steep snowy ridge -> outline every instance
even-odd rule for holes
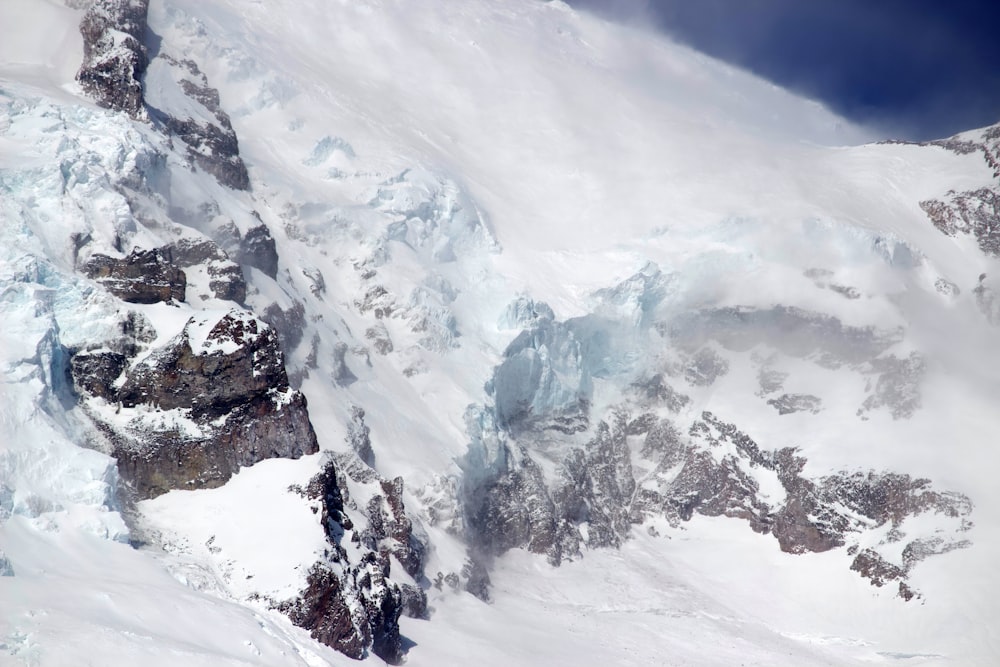
[[[411,664],[868,664],[992,664],[1000,653],[988,621],[1000,614],[993,564],[1000,555],[1000,507],[992,451],[997,373],[997,127],[926,144],[860,144],[870,137],[820,107],[643,31],[611,25],[555,2],[478,0],[454,7],[441,3],[145,0],[12,0],[0,8],[0,365],[0,663],[328,665],[370,659]],[[44,25],[70,40],[72,49],[27,43]]]

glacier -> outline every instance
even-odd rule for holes
[[[638,27],[615,25],[557,2],[479,0],[463,3],[141,0],[10,0],[0,7],[0,365],[0,664],[177,664],[336,665],[383,660],[414,665],[479,664],[992,664],[1000,653],[989,622],[997,616],[998,498],[995,481],[997,257],[992,231],[999,135],[995,126],[924,144],[882,141],[816,105]],[[76,77],[82,65],[121,77],[105,88]],[[137,470],[174,467],[150,486]],[[209,440],[220,458],[189,454]]]

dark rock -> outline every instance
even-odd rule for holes
[[[982,252],[993,257],[1000,256],[1000,191],[994,187],[985,187],[959,193],[952,191],[948,193],[946,200],[928,200],[920,202],[920,206],[934,225],[943,233],[949,236],[964,234],[974,236]]]
[[[169,116],[164,119],[164,124],[171,134],[178,136],[188,147],[188,155],[199,167],[216,178],[221,184],[235,190],[248,190],[250,186],[249,175],[239,152],[238,140],[227,115],[219,109],[216,116],[224,120],[220,124],[200,123],[191,119],[179,120]]]
[[[365,334],[365,338],[371,342],[376,352],[381,355],[387,355],[393,351],[394,347],[387,328],[382,322],[377,322],[366,330]]]
[[[764,367],[759,370],[758,375],[758,382],[760,389],[757,395],[762,396],[780,391],[789,375],[788,373],[775,370]]]
[[[672,412],[677,413],[691,401],[689,397],[677,391],[667,383],[663,373],[657,373],[647,380],[639,380],[632,384],[630,388],[646,401],[664,405]]]
[[[278,263],[278,256],[275,242],[267,226],[262,223],[260,225],[253,227],[247,231],[240,241],[239,247],[240,251],[239,260],[241,264],[257,268],[273,279],[277,277]]]
[[[148,0],[96,0],[86,12],[80,25],[84,48],[84,61],[76,76],[84,91],[102,107],[126,113],[135,118],[145,118],[145,113],[141,78],[149,62],[143,39],[147,24]]]
[[[321,299],[326,292],[326,284],[325,279],[322,273],[318,268],[312,267],[302,267],[302,273],[310,282],[309,288],[314,297]]]
[[[541,470],[523,449],[506,472],[483,486],[473,490],[474,496],[466,501],[470,512],[469,521],[474,543],[489,554],[500,554],[509,549],[523,546],[533,553],[546,554],[556,565],[561,559],[554,503],[550,496]]]
[[[694,386],[710,386],[720,377],[728,373],[729,363],[710,348],[706,347],[699,350],[683,367],[684,378]]]
[[[613,429],[603,422],[598,425],[596,437],[583,449],[574,449],[563,462],[563,484],[553,495],[560,519],[571,524],[587,523],[586,543],[589,548],[619,546],[629,533],[631,526],[631,502],[636,489],[626,437],[626,416],[619,415]]]
[[[186,288],[186,275],[173,262],[168,249],[141,250],[137,248],[125,258],[117,259],[104,255],[94,255],[83,269],[87,276],[98,281],[115,296],[131,303],[151,303],[175,301],[184,301]]]
[[[784,552],[798,554],[809,552],[822,552],[841,546],[845,543],[845,534],[853,528],[849,518],[837,512],[824,491],[823,487],[811,480],[804,478],[801,473],[807,461],[792,448],[785,448],[774,453],[774,468],[787,494],[785,504],[774,514],[772,532]]]
[[[336,385],[341,386],[347,386],[358,380],[357,377],[346,364],[346,356],[349,349],[346,343],[340,341],[334,344],[333,353],[333,380]]]
[[[899,581],[899,595],[907,600],[913,598],[913,592],[903,581],[906,574],[904,569],[887,561],[872,549],[865,549],[858,553],[851,565],[851,570],[856,571],[871,582],[873,586],[881,587],[893,580]]]
[[[181,239],[165,248],[177,266],[183,269],[205,264],[210,280],[209,287],[216,298],[243,303],[246,297],[246,284],[241,270],[215,242],[208,239]]]
[[[127,371],[120,389],[114,388],[121,360],[107,355],[78,354],[71,363],[75,383],[81,390],[121,404],[125,409],[143,405],[143,410],[177,410],[176,416],[194,422],[194,431],[180,428],[174,419],[160,428],[138,419],[121,428],[100,424],[110,436],[121,474],[141,498],[153,497],[174,488],[201,488],[221,485],[240,468],[270,457],[297,457],[317,451],[317,440],[308,416],[305,396],[290,389],[274,331],[242,311],[232,311],[215,322],[190,320],[180,334]]]
[[[193,417],[206,416],[212,420],[227,414],[230,410],[272,390],[283,391],[289,386],[275,331],[254,318],[240,311],[231,311],[213,324],[202,342],[191,340],[199,335],[194,329],[208,326],[192,318],[179,335],[130,370],[118,396],[126,408],[142,403],[156,405],[162,409],[189,408]]]
[[[920,384],[925,370],[925,363],[922,357],[915,352],[905,359],[900,359],[894,356],[889,356],[873,360],[871,364],[873,371],[879,374],[872,393],[864,402],[858,412],[860,416],[869,411],[882,407],[888,408],[893,419],[902,419],[911,417],[921,406]]]
[[[975,236],[981,252],[994,257],[1000,256],[1000,189],[995,184],[977,189],[961,192],[949,191],[943,200],[932,199],[920,202],[920,206],[934,225],[943,233],[949,236],[964,234]],[[1000,177],[1000,124],[984,129],[980,141],[952,138],[928,143],[962,154],[981,152],[988,167],[992,170],[994,179]]]
[[[426,620],[430,618],[427,595],[425,591],[420,587],[409,584],[401,584],[400,587],[402,606],[402,614],[410,618]]]
[[[780,415],[784,415],[803,411],[807,411],[815,414],[820,411],[822,404],[822,400],[818,397],[806,394],[782,394],[776,398],[768,400],[767,403],[776,409]]]
[[[340,579],[331,568],[320,563],[316,563],[311,568],[307,577],[306,587],[294,601],[279,608],[288,615],[294,624],[309,631],[313,638],[349,657],[359,660],[366,656],[366,645],[370,639],[370,629],[367,637],[355,627],[351,612],[347,604]]]
[[[160,53],[154,62],[159,66],[173,68],[173,77],[178,83],[174,95],[183,95],[204,109],[201,113],[193,112],[197,119],[192,117],[178,118],[158,109],[150,109],[155,119],[160,122],[165,130],[186,145],[188,158],[201,169],[212,175],[223,185],[236,190],[248,190],[250,185],[248,172],[239,152],[238,140],[229,116],[221,107],[218,91],[210,86],[206,77],[195,62],[189,59],[179,60],[165,53]]]
[[[469,558],[463,566],[461,579],[464,581],[464,589],[468,592],[484,602],[491,602],[491,597],[490,592],[491,582],[488,569],[479,558]]]
[[[298,346],[302,339],[306,325],[304,305],[299,301],[294,301],[291,307],[283,309],[275,303],[268,305],[260,314],[260,318],[266,322],[276,331],[281,348],[286,355],[291,353]]]
[[[681,454],[684,448],[679,431],[669,420],[659,420],[646,431],[646,435],[640,452],[642,456],[652,459],[658,457],[661,466],[668,468],[679,463],[683,458]]]
[[[113,454],[118,460],[119,472],[139,498],[152,498],[173,489],[215,488],[222,485],[241,468],[269,458],[295,458],[317,452],[316,436],[309,419],[304,395],[288,390],[292,395],[286,405],[272,396],[260,396],[230,410],[223,425],[216,428],[209,426],[204,415],[199,421],[203,434],[193,437],[178,430],[132,431],[113,439],[118,442]]]
[[[356,308],[363,314],[373,312],[375,318],[380,320],[391,316],[397,307],[392,296],[384,286],[380,285],[373,285],[367,289],[362,299],[358,300],[354,302]]]
[[[756,532],[773,534],[782,550],[794,554],[825,551],[844,546],[857,535],[890,524],[887,542],[910,539],[904,546],[904,567],[888,566],[865,552],[854,568],[882,582],[898,578],[901,596],[908,599],[916,594],[905,580],[910,567],[924,557],[970,544],[938,533],[933,537],[908,537],[901,531],[906,519],[929,511],[950,518],[964,532],[970,525],[965,517],[973,510],[970,500],[961,494],[933,490],[928,481],[893,473],[841,473],[811,480],[802,473],[807,462],[793,447],[767,452],[741,430],[706,411],[691,425],[686,440],[669,421],[645,416],[634,420],[621,410],[615,412],[611,427],[601,421],[594,439],[583,448],[572,448],[563,460],[560,479],[550,491],[537,465],[524,449],[508,450],[500,460],[501,473],[483,480],[478,488],[463,490],[472,542],[490,556],[518,546],[546,555],[554,564],[579,554],[579,547],[619,546],[630,534],[631,526],[650,516],[663,516],[676,525],[700,515],[744,519]],[[640,454],[656,464],[645,480],[660,479],[655,486],[637,484],[627,437],[646,433]],[[758,480],[773,475],[785,490],[784,498],[763,494]]]
[[[367,510],[369,525],[361,534],[362,544],[375,551],[394,555],[406,572],[415,579],[422,578],[425,552],[425,546],[414,537],[412,522],[406,514],[402,498],[403,486],[403,479],[398,477],[390,481],[384,480],[380,482],[383,494],[374,496],[369,503]]]
[[[348,426],[348,432],[345,439],[352,449],[365,464],[373,468],[375,459],[370,439],[370,429],[364,421],[365,411],[358,406],[352,406],[352,418],[351,422]]]
[[[83,392],[111,401],[117,400],[117,391],[113,386],[128,364],[128,360],[125,355],[107,351],[95,351],[75,354],[70,361],[70,367],[75,389],[78,393]]]
[[[309,630],[314,638],[355,659],[365,658],[370,651],[390,664],[400,664],[404,659],[398,621],[404,607],[404,596],[399,586],[389,579],[389,562],[374,551],[366,551],[357,563],[349,562],[347,552],[341,545],[342,537],[354,527],[344,512],[344,501],[334,460],[329,458],[321,473],[310,481],[306,495],[322,501],[322,520],[330,547],[326,559],[315,563],[310,570],[304,590],[294,599],[278,605],[279,610],[287,614],[294,624]],[[409,591],[409,605],[416,613],[420,612],[420,594]]]
[[[331,458],[326,460],[320,473],[311,479],[307,488],[307,496],[322,502],[322,512],[321,521],[328,540],[332,545],[338,546],[345,531],[353,529],[353,524],[345,513],[344,492],[345,487],[339,478],[335,460]]]

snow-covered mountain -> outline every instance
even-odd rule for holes
[[[816,105],[654,35],[536,0],[396,1],[5,0],[0,5],[0,365],[0,664],[337,665],[360,659],[412,664],[722,665],[991,665],[1000,660],[992,619],[999,618],[1000,492],[994,443],[999,382],[1000,126],[929,143],[881,142]]]

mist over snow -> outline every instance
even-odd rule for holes
[[[359,661],[414,665],[988,665],[1000,660],[992,619],[999,618],[1000,499],[994,443],[1000,382],[997,213],[1000,131],[995,125],[929,143],[872,143],[872,133],[809,101],[643,28],[609,22],[559,2],[472,0],[462,3],[380,1],[5,0],[0,12],[0,665],[349,665]]]

